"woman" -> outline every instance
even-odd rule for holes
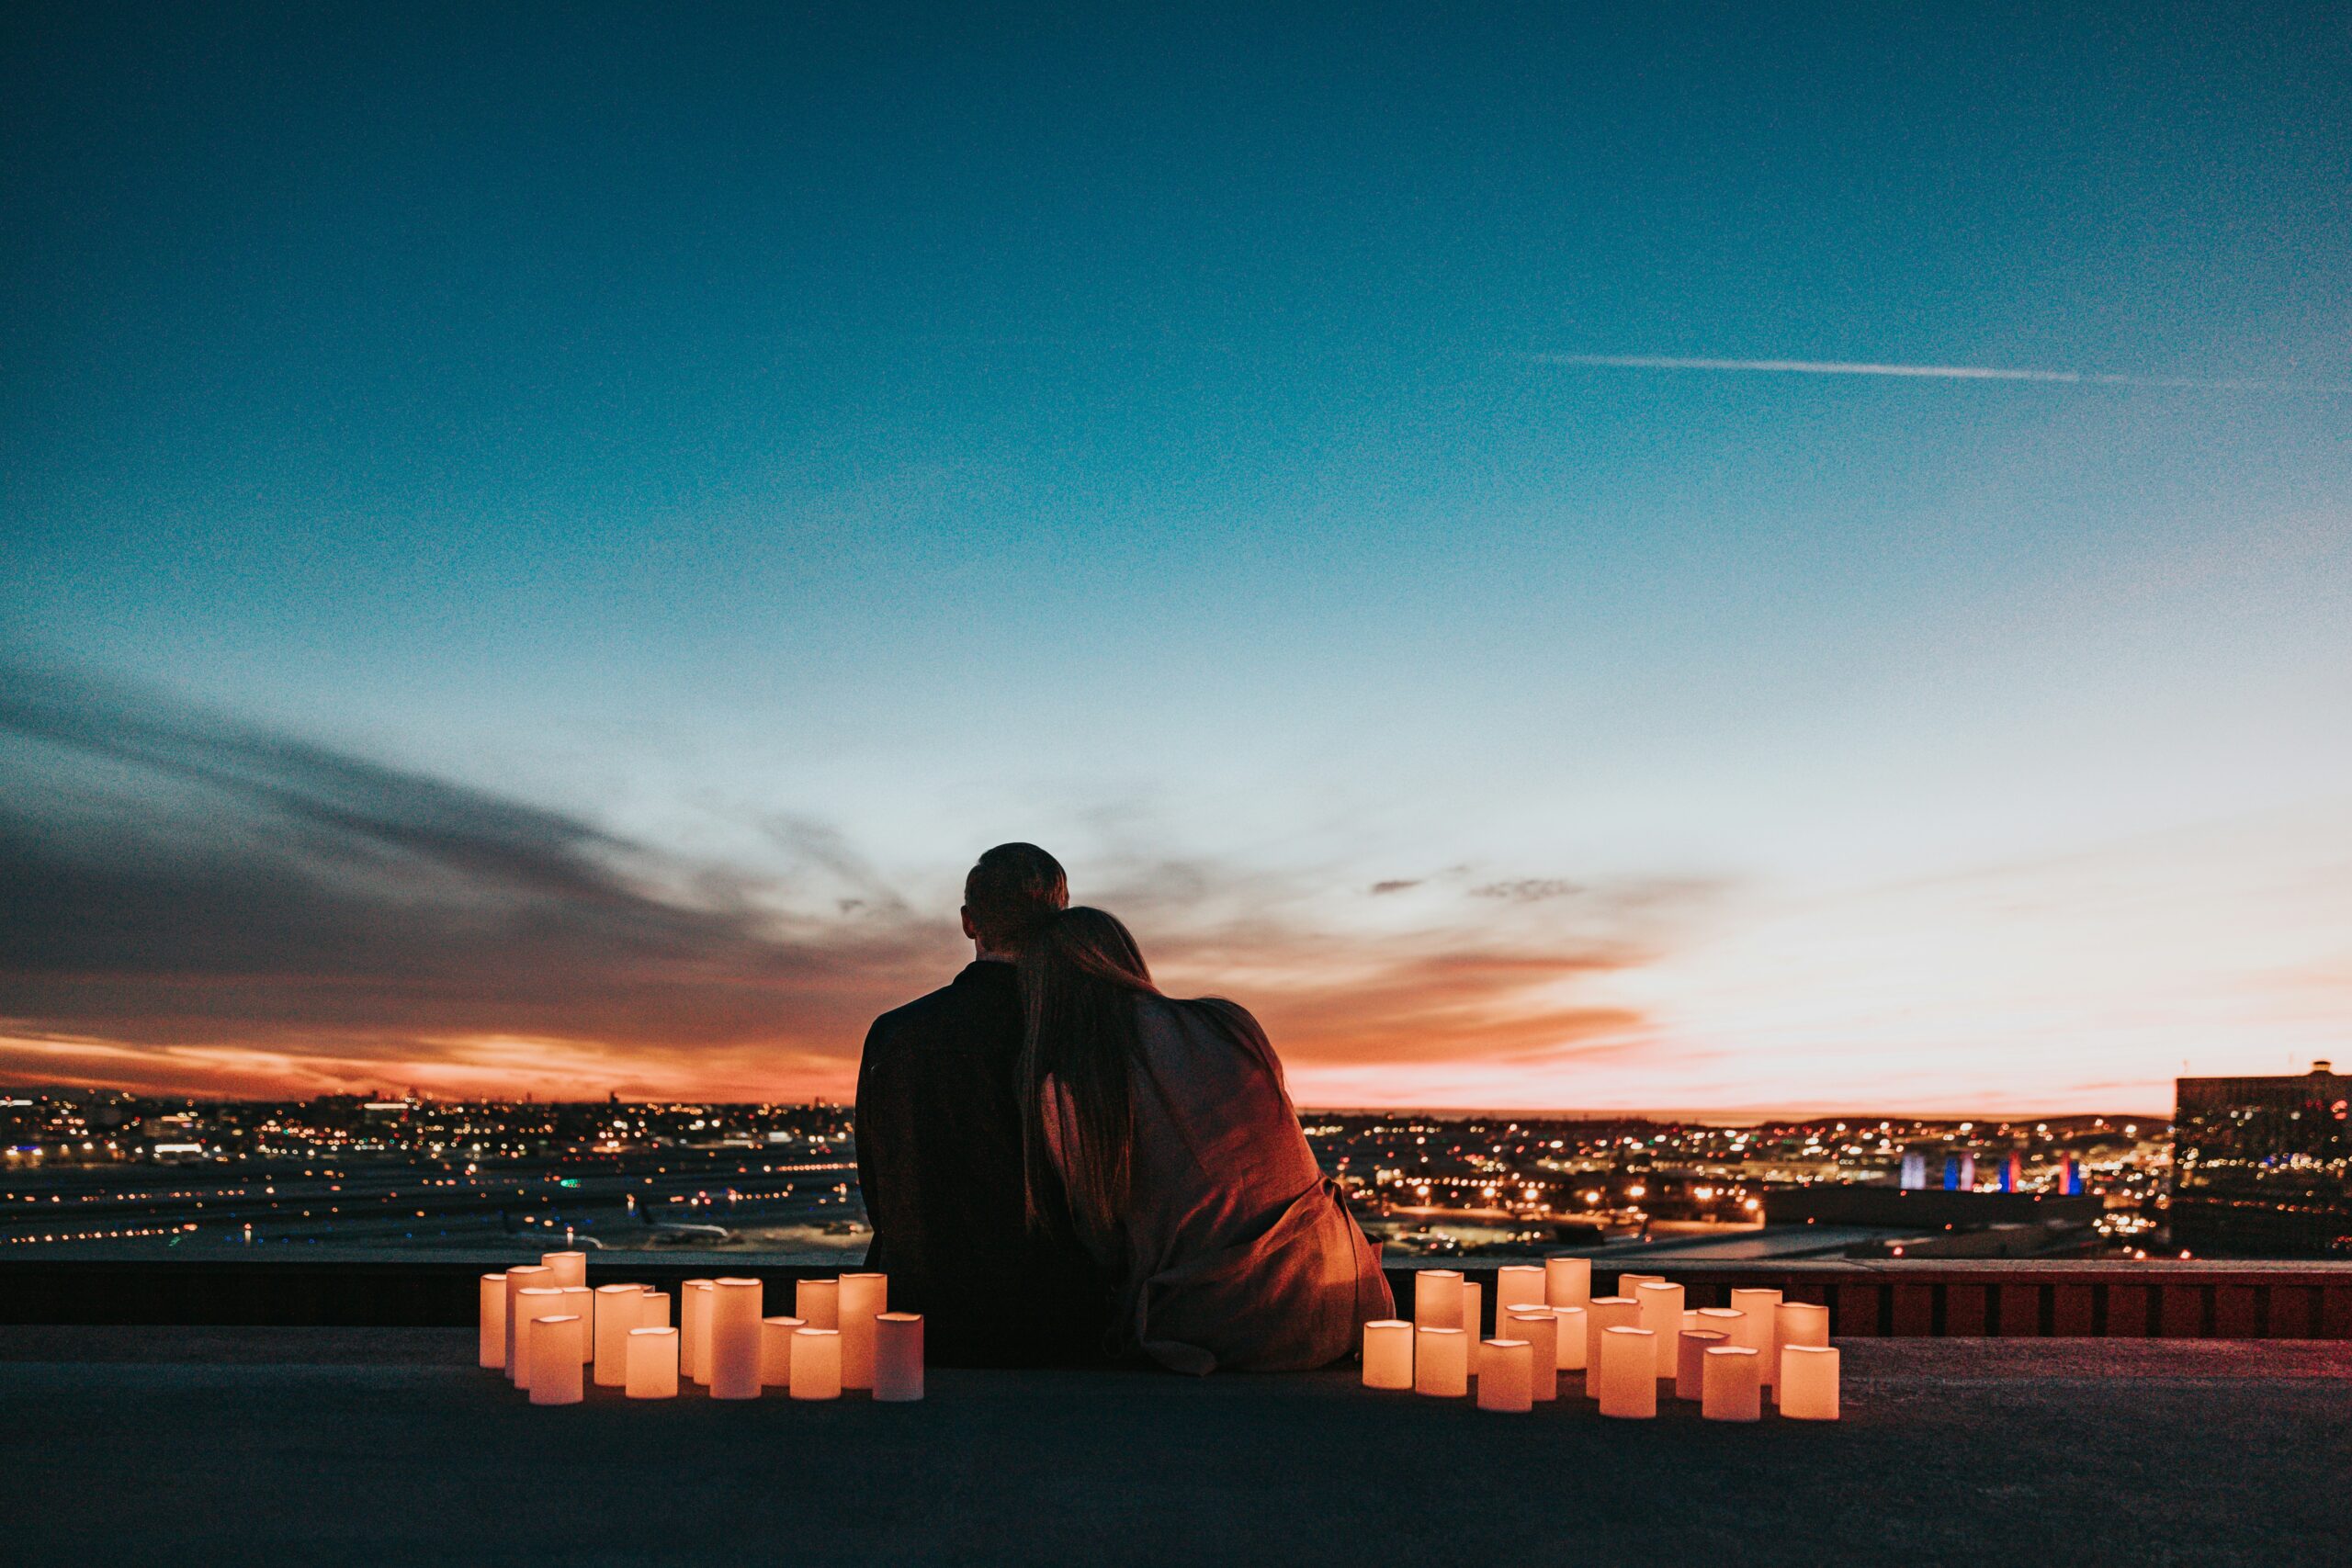
[[[1360,1324],[1394,1311],[1377,1256],[1317,1166],[1299,1127],[1272,1047],[1250,1014],[1230,1001],[1170,999],[1159,993],[1130,932],[1106,911],[1076,907],[1057,914],[1022,944],[1018,964],[1025,1013],[1026,1168],[1031,1223],[1046,1229],[1070,1228],[1113,1282],[1113,1352],[1143,1354],[1176,1371],[1293,1370],[1324,1366],[1355,1348]]]

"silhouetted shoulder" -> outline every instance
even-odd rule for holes
[[[1010,964],[974,962],[947,985],[877,1017],[869,1029],[865,1043],[866,1056],[889,1055],[902,1050],[933,1051],[971,1044],[978,1036],[991,1039],[1009,1027],[1017,1027],[1018,982]]]
[[[1192,1018],[1206,1023],[1260,1062],[1272,1074],[1279,1086],[1285,1079],[1281,1062],[1264,1029],[1246,1008],[1227,998],[1213,997],[1177,1001],[1171,999],[1171,1005]]]

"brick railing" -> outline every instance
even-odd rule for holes
[[[1777,1287],[1790,1299],[1826,1304],[1837,1337],[1974,1336],[2352,1339],[2352,1263],[1872,1260],[1595,1266],[1595,1290],[1606,1294],[1623,1271],[1659,1273],[1686,1286],[1690,1307],[1724,1304],[1733,1287]],[[477,1310],[476,1279],[491,1261],[171,1260],[0,1259],[0,1323],[444,1326],[471,1325]],[[591,1255],[590,1283],[643,1280],[674,1290],[684,1279],[731,1274],[777,1283],[833,1274],[836,1269],[768,1265],[746,1257],[616,1254]],[[1411,1313],[1412,1268],[1388,1269],[1401,1314]],[[1463,1271],[1485,1281],[1490,1314],[1495,1264],[1471,1262]]]

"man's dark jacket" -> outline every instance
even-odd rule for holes
[[[924,1314],[927,1359],[944,1365],[1021,1365],[1098,1359],[1107,1322],[1108,1295],[1073,1240],[1052,1241],[1033,1233],[1025,1218],[1018,1062],[1023,1031],[1017,975],[1010,963],[978,960],[966,967],[950,985],[878,1018],[866,1037],[859,1076],[855,1126],[864,1201],[875,1233],[865,1267],[888,1274],[890,1307]]]

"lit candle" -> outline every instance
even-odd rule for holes
[[[791,1366],[792,1335],[806,1324],[798,1316],[769,1316],[762,1320],[760,1374],[763,1386],[788,1388]]]
[[[582,1344],[586,1337],[584,1322],[576,1314],[568,1313],[533,1318],[528,1321],[527,1353],[530,1359],[529,1393],[532,1404],[564,1404],[581,1403],[583,1397]]]
[[[1839,1417],[1839,1352],[1831,1347],[1791,1344],[1783,1348],[1778,1399],[1781,1415],[1794,1419],[1835,1421]]]
[[[1600,1356],[1603,1337],[1611,1327],[1636,1327],[1639,1322],[1639,1309],[1636,1302],[1622,1297],[1594,1298],[1586,1310],[1587,1340],[1585,1364],[1585,1391],[1587,1397],[1600,1398],[1601,1369]]]
[[[1655,1349],[1660,1359],[1655,1374],[1661,1379],[1673,1379],[1678,1373],[1677,1338],[1682,1327],[1685,1293],[1682,1285],[1661,1281],[1645,1281],[1634,1288],[1641,1326],[1655,1335]]]
[[[841,1335],[837,1329],[804,1327],[795,1331],[789,1396],[796,1400],[828,1400],[839,1398],[842,1391],[840,1359]]]
[[[1516,1307],[1546,1305],[1544,1270],[1537,1266],[1506,1266],[1497,1269],[1495,1303],[1498,1327],[1504,1313]]]
[[[902,1313],[882,1313],[874,1321],[873,1398],[879,1402],[915,1402],[924,1397],[923,1320],[920,1314]]]
[[[1703,1308],[1693,1314],[1696,1329],[1724,1334],[1725,1346],[1736,1346],[1742,1343],[1740,1325],[1747,1320],[1744,1313],[1726,1308]]]
[[[509,1268],[505,1272],[504,1355],[503,1364],[510,1380],[519,1386],[526,1386],[527,1374],[522,1366],[519,1351],[519,1320],[517,1311],[519,1292],[526,1288],[537,1288],[544,1282],[551,1285],[550,1271],[543,1265],[522,1265]]]
[[[658,1328],[670,1327],[672,1298],[667,1292],[647,1290],[639,1310],[639,1326]]]
[[[837,1280],[801,1280],[796,1285],[795,1314],[812,1328],[835,1329],[839,1328],[838,1309],[839,1284]]]
[[[1583,1306],[1553,1308],[1556,1324],[1556,1362],[1558,1371],[1582,1371],[1587,1365],[1588,1337],[1587,1321],[1589,1309]]]
[[[887,1277],[882,1273],[862,1272],[842,1274],[839,1279],[838,1325],[841,1333],[842,1381],[845,1388],[872,1388],[874,1382],[875,1352],[875,1321],[887,1308]]]
[[[1696,1310],[1686,1309],[1681,1315],[1680,1329],[1685,1332],[1698,1330],[1703,1326]]]
[[[640,1285],[615,1284],[596,1288],[594,1329],[595,1353],[594,1381],[597,1386],[611,1387],[625,1385],[628,1334],[640,1325],[639,1314],[645,1292]]]
[[[1530,1412],[1532,1347],[1527,1340],[1498,1337],[1486,1341],[1482,1348],[1476,1406],[1481,1409],[1514,1413]]]
[[[712,1398],[731,1400],[758,1398],[761,1393],[761,1312],[764,1286],[758,1279],[725,1278],[716,1280],[708,1296],[705,1357],[707,1382]]]
[[[1684,1329],[1677,1336],[1678,1367],[1675,1387],[1676,1397],[1687,1401],[1700,1401],[1702,1397],[1706,1349],[1727,1344],[1727,1336],[1719,1330]]]
[[[1555,1308],[1583,1307],[1590,1302],[1590,1258],[1556,1257],[1545,1261],[1545,1298],[1547,1304]]]
[[[1410,1390],[1414,1385],[1414,1325],[1407,1320],[1391,1319],[1367,1322],[1363,1328],[1363,1382],[1364,1387],[1387,1390]]]
[[[1667,1283],[1666,1277],[1638,1273],[1623,1273],[1618,1278],[1615,1294],[1629,1299],[1638,1300],[1637,1291],[1640,1285],[1649,1283]]]
[[[707,1384],[707,1337],[709,1300],[717,1286],[711,1280],[688,1280],[682,1283],[680,1301],[681,1354],[681,1375],[696,1383]]]
[[[594,1359],[594,1292],[584,1285],[567,1285],[560,1288],[565,1300],[563,1311],[580,1317],[582,1325],[582,1353],[583,1365]]]
[[[507,1297],[504,1273],[481,1275],[479,1293],[479,1365],[484,1368],[503,1370],[506,1364],[505,1327]]]
[[[1619,1325],[1604,1330],[1602,1335],[1598,1409],[1602,1416],[1627,1418],[1649,1418],[1657,1415],[1656,1337],[1650,1330]]]
[[[1461,1309],[1464,1280],[1462,1274],[1455,1270],[1427,1269],[1415,1272],[1414,1323],[1418,1328],[1459,1328],[1463,1326]]]
[[[1468,1392],[1468,1335],[1460,1327],[1417,1327],[1415,1334],[1415,1390],[1421,1394],[1459,1398]]]
[[[541,1255],[540,1263],[553,1271],[554,1277],[549,1282],[560,1287],[585,1285],[585,1251],[560,1251]]]
[[[1474,1346],[1484,1326],[1485,1319],[1482,1285],[1465,1279],[1461,1289],[1461,1320],[1459,1325],[1472,1338]]]
[[[679,1331],[669,1326],[645,1326],[631,1330],[628,1337],[625,1395],[632,1399],[672,1398],[677,1395],[679,1383]]]
[[[1760,1353],[1747,1346],[1718,1346],[1704,1351],[1702,1387],[1702,1415],[1707,1420],[1748,1422],[1760,1418],[1760,1404],[1758,1374]]]
[[[1746,1321],[1733,1337],[1732,1344],[1756,1350],[1759,1358],[1758,1382],[1770,1383],[1766,1370],[1776,1355],[1773,1327],[1774,1316],[1782,1293],[1777,1289],[1733,1289],[1729,1294],[1729,1307],[1746,1314]]]
[[[1820,1348],[1828,1346],[1828,1311],[1826,1306],[1814,1303],[1783,1302],[1774,1311],[1774,1338],[1771,1359],[1775,1365],[1773,1382],[1777,1386],[1781,1351],[1792,1346]]]
[[[1532,1346],[1530,1392],[1532,1400],[1553,1401],[1557,1393],[1558,1319],[1549,1308],[1534,1307],[1513,1310],[1508,1314],[1509,1322],[1498,1324],[1498,1336],[1525,1340]]]
[[[564,1311],[564,1292],[551,1287],[527,1286],[517,1292],[511,1316],[515,1334],[515,1353],[509,1366],[517,1389],[528,1390],[533,1369],[529,1333],[529,1325],[538,1317],[562,1314]]]

